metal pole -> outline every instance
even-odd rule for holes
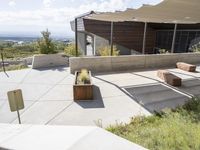
[[[113,56],[113,27],[114,23],[112,21],[111,24],[111,35],[110,39],[111,51],[111,56]]]
[[[174,53],[174,50],[176,37],[177,23],[176,23],[174,27],[174,31],[172,44],[171,49],[171,53]]]
[[[19,112],[18,101],[15,100],[16,105],[17,113],[19,124],[21,124],[20,113]],[[16,92],[13,93],[16,94]],[[15,97],[16,97],[16,96],[15,95]]]
[[[20,113],[19,115],[19,110],[17,110],[17,112],[19,124],[21,124]]]
[[[142,53],[145,54],[146,41],[146,37],[147,27],[147,22],[145,22],[144,28],[143,41]]]
[[[4,61],[3,54],[1,51],[1,55],[2,63],[3,71],[6,72],[5,69]]]
[[[77,22],[77,18],[75,18],[75,45],[76,57],[78,57],[78,32],[77,29],[78,31]]]

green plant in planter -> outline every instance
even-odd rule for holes
[[[78,75],[77,80],[77,84],[90,84],[90,80],[88,70],[86,69],[82,69],[80,73]]]

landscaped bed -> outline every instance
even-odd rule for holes
[[[200,150],[200,98],[194,98],[183,106],[178,108],[174,110],[167,110],[161,113],[155,113],[155,115],[148,117],[139,117],[133,118],[129,124],[122,124],[110,127],[107,129],[115,134],[127,139],[133,142],[141,145],[149,149],[156,150],[190,150],[188,149],[196,150]]]
[[[19,70],[23,69],[27,69],[28,67],[28,66],[21,64],[17,64],[19,65],[13,65],[5,66],[5,70],[8,71]],[[0,72],[4,71],[2,67],[0,67]]]

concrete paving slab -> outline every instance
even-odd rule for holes
[[[163,82],[162,81],[161,79],[157,77],[157,72],[159,69],[151,71],[146,71],[132,72],[132,74],[136,76],[145,78],[155,80]]]
[[[72,103],[71,101],[39,101],[41,102],[36,102],[27,110],[21,115],[21,120],[23,124],[45,124],[52,119],[58,114],[60,113]],[[14,123],[17,123],[17,120],[15,120]]]
[[[86,106],[91,106],[87,108],[82,106],[81,102],[77,103],[74,103],[67,109],[57,117],[50,122],[49,124],[70,125],[96,125],[109,126],[110,124],[114,124],[124,122],[129,122],[131,117],[138,115],[142,115],[147,114],[145,115],[150,115],[150,113],[130,98],[126,96],[120,96],[116,97],[108,98],[103,99],[103,106],[105,107],[94,107],[95,104],[99,102],[96,101],[100,101],[102,100],[97,100],[85,102],[82,102],[82,104]]]
[[[200,96],[200,79],[188,79],[190,80],[185,80],[182,82],[182,86],[178,88],[189,93],[195,96]]]
[[[8,101],[6,101],[3,103],[4,104],[0,106],[0,122],[3,123],[10,123],[16,119],[17,119],[17,112],[11,112],[10,109]],[[33,101],[26,101],[24,102],[25,108],[22,110],[20,110],[20,114],[24,112],[25,110],[29,109],[29,108],[33,103]],[[15,122],[18,123],[18,122],[19,121]]]
[[[119,89],[121,89],[121,88],[111,84],[105,82],[101,83],[103,82],[99,83],[97,83],[95,84],[96,88],[94,89],[96,96],[96,97],[100,97],[104,98],[111,97],[121,96],[125,95],[123,91]]]
[[[185,104],[188,100],[188,98],[186,97],[180,97],[176,98],[165,100],[161,102],[156,102],[148,104],[145,105],[146,109],[147,107],[150,112],[159,111],[167,109],[173,109],[179,106],[181,106]]]
[[[75,78],[73,74],[67,74],[65,78],[60,82],[57,84],[71,85],[75,84],[74,83],[74,79],[75,81],[74,77]]]
[[[111,74],[106,74],[100,75],[96,75],[97,78],[107,81],[111,82],[115,81],[124,80],[129,80],[138,78],[138,76],[134,76],[133,74],[129,73],[119,73],[115,72],[114,74],[114,72]]]
[[[61,69],[63,68],[57,68],[59,69],[54,68],[52,69],[46,69],[36,70],[32,69],[30,73],[25,77],[27,78],[25,78],[23,83],[31,83],[38,84],[36,83],[41,84],[55,84],[62,80],[69,74],[67,69],[65,68]]]
[[[128,87],[124,89],[129,93],[135,98],[136,98],[139,103],[141,104],[147,109],[152,112],[157,111],[161,111],[162,109],[169,108],[174,108],[179,105],[182,104],[184,104],[188,99],[189,101],[189,97],[184,94],[182,94],[164,85],[160,84],[153,84],[155,85],[150,85],[134,87]]]
[[[25,83],[21,84],[17,87],[17,89],[21,89],[22,91],[23,97],[25,101],[27,100],[36,101],[49,91],[53,86],[52,85],[42,84],[26,84],[28,83],[24,84]]]
[[[123,73],[115,72],[107,74],[105,73],[96,75],[92,78],[95,85],[94,88],[94,101],[89,101],[73,102],[73,91],[74,75],[69,73],[69,68],[65,67],[57,67],[59,68],[36,70],[26,70],[14,71],[9,74],[12,75],[11,80],[2,78],[2,73],[0,73],[0,122],[9,123],[15,119],[14,123],[17,123],[16,117],[16,113],[10,114],[7,102],[7,91],[19,88],[23,89],[23,93],[27,110],[22,115],[22,122],[26,123],[41,124],[47,124],[45,123],[64,125],[90,125],[103,124],[103,126],[107,126],[111,124],[115,124],[116,122],[129,122],[131,117],[138,115],[150,115],[146,108],[153,112],[154,109],[159,110],[165,107],[172,107],[183,104],[188,96],[179,93],[184,92],[196,95],[198,95],[200,87],[200,81],[197,77],[199,73],[186,73],[177,69],[169,69],[177,73],[183,73],[183,86],[178,88],[169,87],[164,85],[160,86],[163,81],[157,77],[157,70],[153,70],[132,72],[132,71]],[[134,88],[127,93],[126,93],[123,88]],[[145,106],[141,106],[138,102],[145,103]],[[15,81],[15,77],[14,79],[15,72],[17,76]]]
[[[183,80],[191,79],[195,77],[194,75],[197,73],[188,73],[190,72],[183,71],[179,69],[169,69],[169,72],[179,77]]]
[[[0,72],[0,83],[18,83],[22,81],[31,70],[32,69],[22,69],[24,70],[16,71],[7,71],[7,73],[6,71],[7,75],[3,72]]]
[[[119,86],[119,87],[130,86],[140,85],[147,84],[153,84],[158,82],[158,81],[147,78],[141,77],[133,79],[132,80],[130,79],[128,79],[116,81],[111,82],[113,83]]]
[[[17,83],[1,83],[0,81],[0,100],[7,100],[7,92],[13,90],[15,90],[18,85]]]
[[[49,100],[55,101],[57,100],[62,101],[60,100],[65,101],[73,100],[73,85],[57,85],[55,86],[44,95],[39,99],[43,101],[44,100],[50,101]]]

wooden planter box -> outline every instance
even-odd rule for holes
[[[73,86],[73,90],[74,100],[93,100],[93,85],[91,75],[91,71],[89,71],[90,83],[91,84],[87,84],[81,85],[77,84],[77,79],[79,73],[81,73],[76,71],[75,74],[75,81]]]

